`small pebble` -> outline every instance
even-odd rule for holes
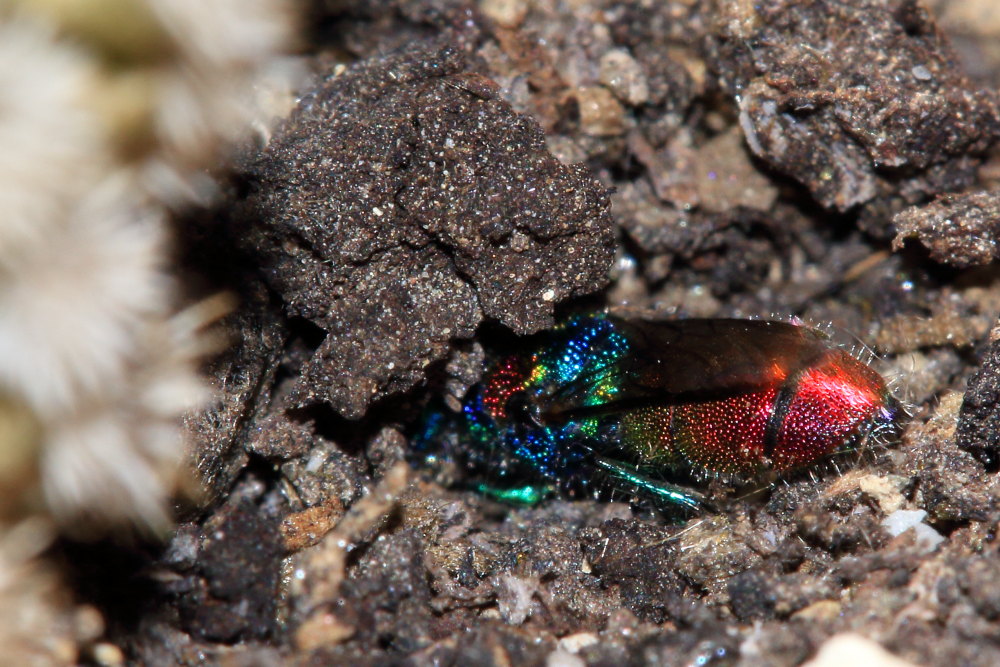
[[[610,89],[618,99],[632,106],[638,106],[646,103],[649,98],[649,88],[647,79],[638,62],[625,49],[614,49],[602,55],[599,66],[599,81]]]
[[[578,103],[580,128],[583,133],[592,136],[600,137],[615,136],[623,134],[625,130],[624,109],[608,89],[600,86],[578,88],[573,95]]]
[[[942,535],[929,525],[923,522],[927,515],[925,510],[897,510],[885,518],[882,523],[891,536],[895,537],[912,528],[914,531],[917,544],[928,551],[932,550],[945,539]]]

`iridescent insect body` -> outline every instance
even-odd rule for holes
[[[533,503],[558,489],[573,495],[608,477],[631,494],[695,509],[705,501],[698,493],[675,483],[679,479],[699,481],[715,478],[743,484],[809,465],[892,431],[898,408],[882,377],[866,364],[830,343],[823,332],[787,322],[725,319],[697,319],[655,322],[599,316],[573,318],[542,336],[533,352],[500,358],[468,394],[459,414],[436,413],[415,440],[422,456],[447,457],[488,473],[481,490],[507,501]]]

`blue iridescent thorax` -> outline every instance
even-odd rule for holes
[[[584,454],[579,448],[586,445],[586,439],[596,436],[598,419],[560,420],[539,413],[543,408],[557,400],[562,394],[586,377],[585,389],[572,395],[573,404],[590,406],[607,402],[618,390],[610,376],[616,362],[628,352],[628,343],[610,320],[594,318],[575,318],[553,330],[545,347],[526,357],[510,357],[493,368],[464,403],[463,413],[473,446],[503,451],[531,467],[534,472],[555,482]]]

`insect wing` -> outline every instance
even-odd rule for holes
[[[655,405],[674,405],[720,400],[747,393],[764,391],[781,385],[789,375],[820,357],[828,348],[821,334],[810,328],[782,322],[726,319],[697,319],[655,322],[608,319],[614,330],[628,341],[627,350],[612,364],[594,365],[551,392],[541,407],[543,413],[556,420],[569,420],[615,413]]]

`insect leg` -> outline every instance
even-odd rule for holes
[[[624,482],[639,495],[651,498],[657,501],[685,508],[694,511],[711,510],[712,506],[704,495],[691,489],[678,485],[648,477],[629,464],[601,457],[596,457],[594,462],[597,467],[614,479]]]

